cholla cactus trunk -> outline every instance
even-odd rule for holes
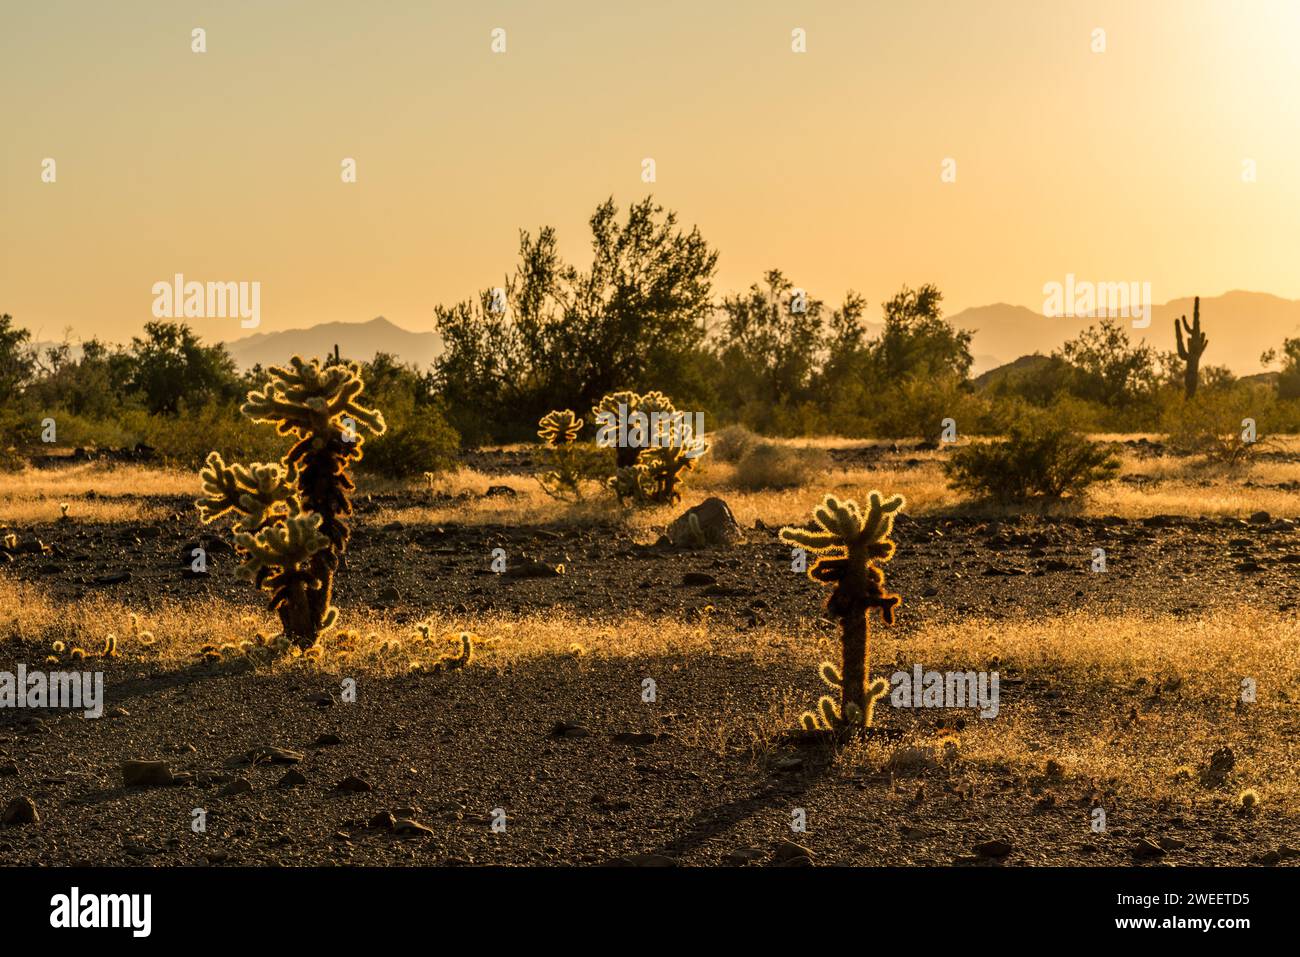
[[[824,664],[818,670],[826,683],[841,690],[838,710],[829,699],[823,699],[820,716],[812,711],[803,717],[805,728],[832,727],[837,723],[871,725],[876,702],[888,692],[888,682],[881,678],[869,683],[869,648],[868,611],[878,608],[885,623],[892,625],[900,597],[887,591],[883,572],[876,564],[890,561],[896,547],[890,536],[895,515],[905,502],[900,495],[885,501],[878,491],[869,494],[869,509],[864,517],[855,501],[840,501],[829,495],[814,512],[816,529],[785,527],[780,532],[781,541],[802,547],[819,556],[807,573],[813,580],[834,585],[827,601],[827,611],[840,623],[842,657],[838,676]]]
[[[236,522],[236,548],[243,559],[239,572],[269,594],[271,606],[279,614],[284,636],[304,649],[315,644],[321,632],[333,626],[338,614],[331,602],[335,575],[351,534],[343,519],[351,514],[350,495],[354,488],[347,469],[362,456],[359,424],[378,434],[386,430],[382,415],[355,402],[364,387],[357,366],[348,363],[325,367],[294,356],[288,368],[271,368],[271,379],[262,390],[250,391],[240,411],[255,421],[275,424],[279,433],[299,439],[279,464],[226,465],[218,453],[212,453],[203,472],[205,498],[197,502],[204,523],[231,512],[241,517]]]

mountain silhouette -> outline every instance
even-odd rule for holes
[[[256,334],[224,343],[226,349],[240,368],[246,369],[258,364],[265,366],[283,364],[290,356],[323,357],[333,352],[336,344],[343,358],[359,361],[369,361],[378,351],[392,354],[424,371],[443,352],[440,335],[433,332],[418,333],[404,330],[381,316],[366,322],[328,322],[306,328]]]
[[[1285,299],[1270,294],[1236,290],[1219,296],[1201,297],[1201,323],[1210,342],[1201,366],[1226,366],[1240,377],[1261,372],[1260,355],[1269,348],[1279,349],[1285,338],[1300,336],[1300,301]],[[1045,356],[1100,320],[1092,318],[1049,317],[1023,306],[1002,303],[966,309],[946,317],[955,327],[974,331],[972,350],[976,357],[972,373],[976,376],[1023,356],[1039,353]],[[1129,319],[1118,319],[1133,340],[1144,341],[1162,353],[1176,349],[1172,322],[1181,315],[1192,316],[1193,296],[1153,305],[1151,325],[1144,329],[1133,328]]]

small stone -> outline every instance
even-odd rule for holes
[[[744,866],[762,860],[765,856],[765,852],[759,848],[743,847],[730,851],[724,859],[726,863],[732,866]]]
[[[239,763],[257,764],[264,763],[279,763],[292,764],[301,762],[305,755],[301,753],[282,748],[271,746],[261,746],[246,753],[239,759]]]
[[[1166,849],[1159,844],[1148,838],[1142,838],[1137,840],[1131,849],[1132,855],[1137,858],[1147,859],[1164,857],[1166,853]]]
[[[976,853],[980,858],[1001,859],[1009,855],[1014,849],[1014,845],[1002,840],[994,839],[979,844],[974,847]]]
[[[251,784],[246,778],[236,778],[224,787],[217,795],[223,797],[234,796],[245,793],[250,793],[253,789]]]
[[[373,789],[370,783],[356,776],[348,776],[339,782],[336,786],[336,790],[358,793],[371,791]]]
[[[1252,514],[1249,518],[1249,522],[1252,524],[1268,524],[1272,520],[1269,512],[1265,511],[1259,511]]]
[[[290,768],[281,778],[277,783],[276,787],[285,789],[298,787],[306,784],[308,779],[296,768]]]
[[[174,783],[174,776],[167,762],[160,760],[156,761],[144,760],[129,760],[122,763],[123,785],[127,787],[138,786],[159,786],[170,785]]]
[[[369,825],[372,828],[387,830],[392,830],[395,823],[395,819],[392,813],[386,810],[378,813],[370,820]]]
[[[613,740],[618,743],[639,747],[643,747],[653,744],[658,740],[659,736],[655,734],[649,733],[622,732],[614,735]]]
[[[580,738],[589,737],[591,733],[586,727],[578,723],[569,721],[561,720],[554,725],[550,733],[551,737],[574,738]]]
[[[0,818],[0,823],[7,825],[23,825],[40,823],[40,816],[36,804],[31,798],[20,795],[11,799]]]
[[[334,746],[342,744],[342,740],[339,735],[331,733],[324,733],[319,735],[314,743],[316,747]]]
[[[630,866],[639,867],[676,867],[678,862],[674,859],[660,854],[636,854],[620,860],[620,862]]]
[[[404,819],[396,819],[393,826],[394,833],[405,836],[423,837],[424,836],[431,836],[435,833],[431,828],[414,820],[402,818]]]
[[[803,758],[792,756],[787,756],[778,759],[773,766],[775,770],[783,772],[794,771],[802,769],[804,765]]]
[[[814,853],[808,848],[786,839],[782,839],[776,842],[773,847],[773,859],[772,863],[776,866],[811,866]]]
[[[710,574],[699,572],[688,572],[683,575],[682,582],[682,586],[699,586],[716,584],[717,578]]]

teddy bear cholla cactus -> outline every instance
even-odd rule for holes
[[[580,497],[582,476],[576,444],[577,437],[584,423],[569,409],[551,411],[539,420],[538,436],[543,440],[551,460],[552,468],[536,477],[546,493],[557,499],[566,500]]]
[[[879,566],[892,558],[896,544],[889,538],[896,513],[905,504],[902,495],[885,500],[877,490],[869,493],[869,508],[864,516],[856,502],[828,496],[814,511],[815,529],[784,527],[780,533],[781,541],[804,548],[818,556],[808,572],[810,579],[834,586],[826,604],[829,612],[841,625],[842,661],[840,669],[830,662],[822,662],[817,672],[827,685],[839,691],[839,703],[827,695],[819,700],[818,713],[806,712],[800,718],[805,730],[830,729],[843,725],[871,726],[876,702],[889,692],[888,680],[879,677],[868,684],[869,656],[867,613],[872,608],[879,608],[884,622],[891,625],[901,597],[886,591],[884,575]]]
[[[693,470],[708,446],[704,439],[695,435],[694,430],[684,414],[678,412],[669,398],[658,390],[641,394],[624,390],[604,396],[591,412],[598,425],[620,415],[631,419],[634,412],[645,416],[644,429],[628,427],[629,433],[636,433],[635,440],[616,446],[616,472],[608,481],[608,486],[621,502],[668,504],[679,502],[685,472]]]
[[[337,623],[337,610],[331,604],[334,577],[351,533],[342,520],[351,513],[350,493],[355,488],[347,469],[363,456],[359,425],[378,435],[386,429],[382,415],[356,402],[365,385],[355,364],[327,366],[295,356],[287,369],[274,366],[264,389],[250,391],[240,410],[253,421],[275,424],[279,433],[299,439],[279,463],[227,464],[217,451],[210,454],[201,475],[205,497],[196,502],[202,522],[211,523],[225,514],[235,513],[235,547],[242,560],[238,573],[269,593],[271,608],[278,612],[285,637],[302,648],[312,647],[321,633]]]

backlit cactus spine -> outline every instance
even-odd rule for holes
[[[574,500],[581,497],[582,473],[576,441],[583,425],[583,420],[576,417],[572,410],[549,411],[539,422],[538,436],[542,439],[550,458],[551,469],[536,477],[546,493],[559,500]]]
[[[781,540],[818,555],[808,572],[810,579],[833,586],[826,609],[841,625],[842,663],[838,669],[830,662],[821,663],[818,674],[827,685],[839,690],[839,703],[827,695],[820,700],[817,713],[805,711],[800,720],[806,730],[851,725],[871,726],[876,702],[889,692],[888,681],[882,677],[868,683],[869,663],[868,610],[879,607],[883,622],[892,625],[900,597],[885,590],[885,577],[879,565],[891,560],[896,547],[890,536],[895,515],[905,502],[901,495],[885,500],[878,491],[869,493],[869,507],[864,517],[855,501],[840,501],[829,494],[813,512],[815,528],[784,527],[780,533]]]
[[[609,431],[618,427],[619,441],[614,443],[616,451],[616,470],[606,483],[622,504],[673,504],[680,500],[685,473],[693,469],[708,447],[704,438],[695,435],[693,427],[683,413],[677,411],[668,396],[657,391],[640,394],[624,391],[605,395],[591,412],[598,428],[597,444],[609,444]]]
[[[249,392],[240,410],[253,421],[274,424],[280,434],[298,439],[279,464],[227,465],[217,451],[210,454],[202,474],[204,497],[196,501],[202,522],[209,523],[228,513],[235,514],[235,548],[241,559],[239,574],[270,594],[270,607],[279,614],[285,638],[304,649],[314,646],[319,635],[337,622],[338,613],[331,603],[335,575],[351,534],[343,520],[352,513],[350,466],[362,458],[361,426],[378,435],[386,429],[382,415],[357,403],[364,386],[356,364],[322,365],[294,356],[288,368],[272,367],[266,387]]]

